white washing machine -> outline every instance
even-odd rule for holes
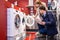
[[[26,15],[26,25],[30,28],[28,29],[33,29],[33,26],[35,22],[34,18],[32,16],[28,15],[27,17]]]
[[[24,36],[25,36],[25,24],[23,27],[22,23],[22,19],[24,14],[23,13],[12,8],[7,8],[7,34],[8,40],[20,40],[18,39]],[[22,34],[24,31],[24,35]]]
[[[24,40],[26,36],[26,23],[25,25],[26,19],[25,21],[26,17],[25,13],[21,12],[19,12],[21,15],[20,14],[21,18],[21,25],[20,30],[21,38],[18,40]]]
[[[60,38],[60,0],[58,0],[57,7],[57,23],[58,35],[57,34],[59,40]]]

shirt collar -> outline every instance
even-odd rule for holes
[[[46,16],[46,12],[44,12],[43,16],[45,17]]]

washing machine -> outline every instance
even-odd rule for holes
[[[22,23],[22,19],[24,16],[22,15],[25,15],[21,12],[15,9],[11,8],[7,8],[7,40],[21,40],[19,39],[25,37],[25,24],[23,27]],[[23,34],[24,31],[24,36]]]
[[[58,35],[57,34],[59,40],[60,38],[60,1],[58,0],[57,7],[57,23]]]
[[[25,24],[26,20],[26,16],[25,13],[21,12],[19,12],[21,15],[20,14],[21,18],[21,25],[20,30],[21,38],[20,36],[19,40],[24,40],[26,36],[26,22]]]
[[[34,27],[33,26],[35,22],[34,18],[32,17],[34,16],[28,15],[26,17],[26,25],[30,28],[28,29],[33,29]]]

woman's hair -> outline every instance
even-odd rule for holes
[[[37,7],[35,5],[38,4],[40,5],[38,6],[45,6],[46,10],[48,10],[47,7],[44,2],[39,1],[41,0],[36,0],[34,4],[34,7],[35,11]]]
[[[42,4],[41,1],[35,1],[35,4],[37,4],[41,5]]]

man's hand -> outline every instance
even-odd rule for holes
[[[45,22],[37,22],[41,25],[45,25]]]
[[[45,25],[45,22],[41,22],[41,25]]]
[[[39,21],[38,17],[37,19],[34,20],[41,25],[45,25],[45,22],[44,21],[40,21],[41,19]]]

